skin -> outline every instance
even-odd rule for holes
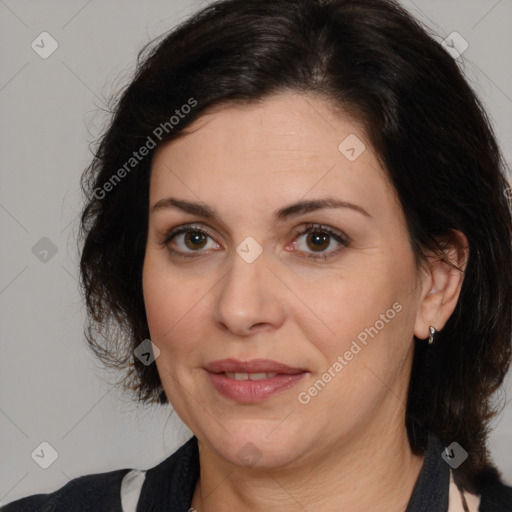
[[[461,272],[431,256],[421,267],[414,260],[403,214],[395,194],[359,122],[321,97],[285,92],[256,103],[227,106],[202,116],[187,129],[188,134],[159,148],[154,157],[151,176],[149,229],[143,272],[144,296],[151,338],[161,351],[156,363],[167,397],[180,417],[198,438],[201,472],[191,505],[200,512],[241,510],[262,511],[312,510],[389,511],[405,510],[424,458],[411,453],[404,421],[406,400],[415,336],[426,339],[430,324],[441,330],[455,307],[462,282]],[[203,365],[227,357],[239,359],[268,358],[309,371],[297,385],[257,404],[238,403],[219,394],[211,384]],[[355,355],[307,405],[298,400],[349,348],[360,333],[377,322],[397,302],[402,309]],[[318,199],[330,196],[364,208],[368,215],[350,208],[321,209],[275,221],[273,211],[301,200]],[[217,212],[219,219],[207,218],[172,207],[152,209],[157,202],[168,197],[207,204]],[[328,236],[320,251],[308,234],[296,235],[309,222],[346,234],[350,240],[346,246]],[[169,229],[191,223],[210,234],[190,247],[182,233],[162,244]],[[349,161],[337,148],[349,134],[355,134],[367,147],[355,161]],[[264,250],[254,262],[248,264],[235,250],[250,235]],[[464,236],[457,232],[446,256],[463,267],[467,248]],[[250,467],[236,454],[250,442],[259,459]]]

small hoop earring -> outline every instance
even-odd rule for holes
[[[431,344],[434,342],[434,339],[438,332],[435,327],[431,326],[429,328],[429,332],[428,343]]]

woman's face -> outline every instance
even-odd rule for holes
[[[282,92],[257,104],[231,106],[201,117],[189,129],[189,134],[160,148],[154,158],[151,177],[149,231],[143,271],[144,298],[152,341],[161,350],[156,363],[166,393],[174,409],[210,452],[233,464],[272,467],[300,464],[335,449],[342,449],[361,436],[376,436],[402,426],[413,347],[413,336],[422,294],[420,279],[408,238],[403,214],[388,180],[359,125],[319,97]]]

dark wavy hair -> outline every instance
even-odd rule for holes
[[[470,455],[456,473],[467,488],[474,489],[491,476],[499,476],[486,447],[490,419],[497,413],[496,391],[501,384],[510,364],[512,323],[512,225],[503,160],[486,113],[452,57],[419,22],[392,0],[223,0],[206,7],[140,52],[135,75],[116,101],[109,124],[96,146],[93,160],[81,179],[86,201],[81,218],[79,242],[81,246],[81,283],[89,317],[85,335],[93,351],[106,365],[124,370],[119,384],[143,402],[167,403],[155,364],[144,366],[132,352],[149,334],[142,291],[142,271],[147,234],[151,157],[161,144],[186,134],[186,127],[209,109],[262,99],[274,93],[286,91],[315,93],[338,105],[364,124],[366,134],[395,188],[406,218],[413,253],[421,261],[427,248],[443,257],[442,239],[459,229],[469,241],[469,256],[458,304],[434,345],[416,343],[405,421],[413,452],[423,453],[429,431],[435,432],[447,445],[456,440]]]

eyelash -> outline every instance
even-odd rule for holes
[[[294,234],[294,241],[298,238],[306,234],[312,233],[327,234],[342,245],[341,247],[327,253],[306,253],[305,258],[317,260],[323,259],[324,261],[336,255],[345,249],[349,245],[350,241],[349,237],[340,232],[336,232],[325,226],[318,224],[307,224],[305,228]],[[213,239],[209,233],[203,229],[193,224],[188,224],[169,230],[164,236],[161,245],[167,247],[172,240],[177,236],[181,234],[190,232],[199,233],[205,236]],[[170,251],[182,258],[196,258],[200,256],[192,253],[196,252],[200,254],[201,250],[193,251],[189,254],[169,248]]]

